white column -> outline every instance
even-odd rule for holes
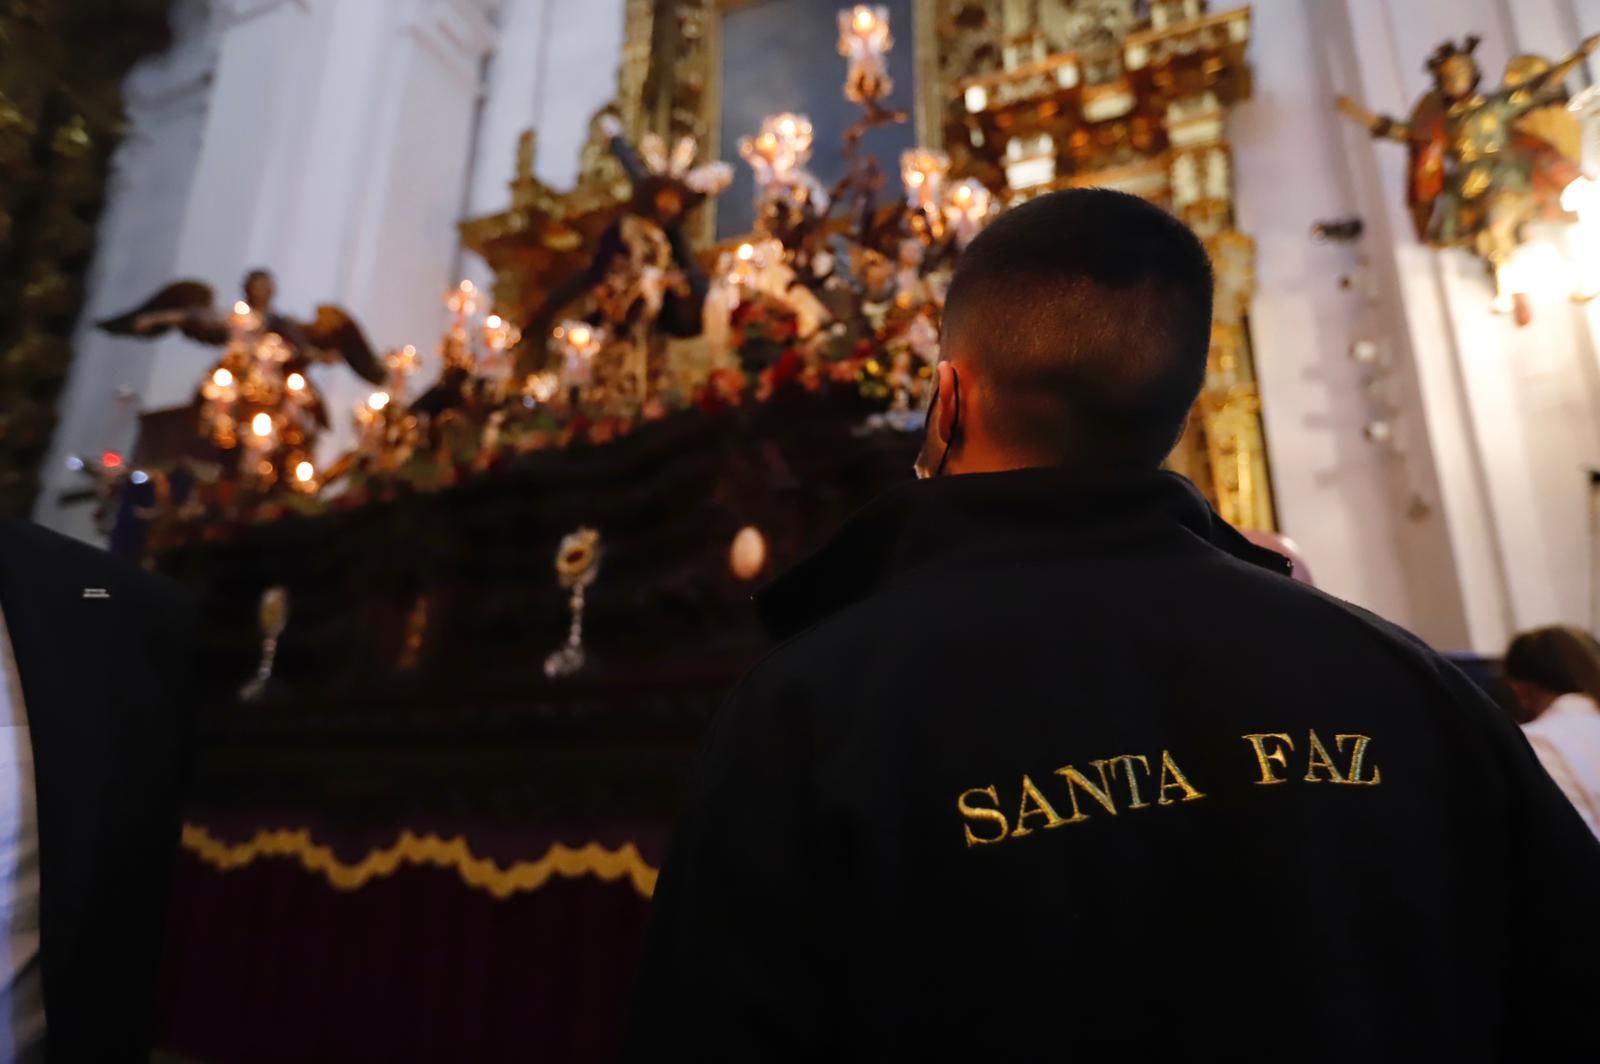
[[[1230,114],[1229,135],[1234,150],[1239,228],[1257,240],[1257,293],[1249,314],[1280,525],[1302,547],[1320,587],[1402,624],[1442,647],[1466,645],[1460,595],[1449,559],[1448,535],[1438,508],[1412,514],[1413,494],[1430,501],[1435,495],[1427,451],[1398,457],[1365,441],[1362,430],[1378,409],[1362,388],[1362,369],[1348,355],[1357,339],[1373,340],[1392,349],[1392,323],[1368,310],[1362,245],[1319,244],[1310,237],[1313,223],[1362,213],[1354,184],[1341,159],[1342,141],[1312,9],[1322,0],[1277,0],[1255,6],[1252,53],[1257,94]],[[1355,287],[1342,287],[1341,278],[1355,278]]]
[[[580,152],[588,137],[588,121],[601,107],[616,97],[625,25],[625,0],[547,0],[552,9],[547,19],[549,42],[545,52],[537,123],[539,146],[536,175],[556,189],[569,189],[577,183]]]
[[[484,61],[495,38],[491,17],[499,0],[407,0],[393,4],[386,57],[369,84],[372,94],[365,116],[368,139],[362,158],[367,171],[352,190],[345,217],[348,262],[342,298],[367,327],[370,340],[382,350],[410,343],[433,354],[446,322],[441,298],[456,278],[459,241],[456,227],[465,211],[474,126],[479,105]],[[340,444],[348,442],[350,407],[371,388],[349,373],[325,378],[331,408],[339,411]]]
[[[215,285],[222,300],[232,299],[243,271],[256,265],[272,269],[279,279],[279,307],[294,316],[309,316],[318,302],[340,303],[355,316],[379,350],[409,342],[430,351],[443,324],[439,301],[453,268],[484,54],[493,39],[491,0],[234,0],[217,11],[222,42],[200,158],[179,243],[177,270]],[[142,397],[147,410],[187,402],[205,358],[182,340],[161,345]],[[324,456],[348,437],[350,404],[370,387],[338,367],[318,372],[337,431],[325,442]]]
[[[538,127],[550,38],[550,24],[558,0],[503,0],[495,47],[487,74],[485,96],[471,174],[468,204],[468,216],[481,216],[503,210],[509,203],[508,185],[514,175],[517,143],[523,131]]]
[[[314,111],[320,50],[316,46],[333,4],[328,0],[223,0],[215,9],[220,45],[200,155],[177,245],[176,274],[213,284],[221,302],[236,299],[242,274],[253,266],[271,267],[278,247],[263,219],[274,217],[286,193],[290,172],[302,161],[305,145],[297,130]],[[192,396],[197,375],[205,363],[204,354],[180,337],[158,343],[149,378],[141,392],[144,409],[157,409],[183,404]],[[287,291],[279,298],[288,305]]]
[[[1462,377],[1450,304],[1444,289],[1437,253],[1416,243],[1405,207],[1405,151],[1391,142],[1373,142],[1363,130],[1347,125],[1340,134],[1367,227],[1366,246],[1393,299],[1386,308],[1416,384],[1418,433],[1406,441],[1409,450],[1430,455],[1438,486],[1438,508],[1448,529],[1452,569],[1460,592],[1469,648],[1486,651],[1501,648],[1512,624],[1503,545],[1480,451],[1480,438]],[[1382,0],[1347,0],[1342,4],[1318,5],[1319,24],[1335,89],[1356,97],[1372,109],[1404,117],[1427,86],[1422,64],[1438,42],[1484,23],[1478,16],[1493,15],[1486,3],[1392,5]],[[1493,41],[1480,50],[1489,69],[1496,65]]]

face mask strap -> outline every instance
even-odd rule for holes
[[[920,479],[929,479],[943,476],[948,462],[951,448],[960,428],[961,410],[960,379],[952,366],[952,394],[955,408],[950,435],[946,442],[937,465],[931,474],[924,474],[919,465],[915,470]],[[936,376],[934,392],[931,397],[924,428],[925,439],[937,413],[939,392]]]

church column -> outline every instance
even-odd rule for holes
[[[1439,646],[1462,647],[1468,642],[1447,539],[1426,453],[1397,454],[1364,439],[1364,426],[1381,416],[1396,424],[1385,404],[1396,381],[1384,379],[1381,392],[1367,392],[1362,380],[1383,370],[1354,362],[1349,352],[1359,340],[1378,342],[1386,357],[1393,355],[1384,338],[1390,326],[1368,310],[1368,300],[1382,291],[1366,266],[1364,245],[1314,241],[1312,224],[1362,213],[1353,179],[1344,166],[1342,128],[1327,75],[1317,10],[1326,0],[1278,0],[1254,4],[1251,55],[1256,92],[1230,112],[1228,129],[1237,177],[1238,228],[1256,240],[1256,285],[1249,318],[1280,529],[1298,543],[1321,587],[1416,631]]]
[[[1385,142],[1373,142],[1365,131],[1347,124],[1341,134],[1366,224],[1365,244],[1381,277],[1380,290],[1393,293],[1382,308],[1392,336],[1414,379],[1417,408],[1401,421],[1402,444],[1412,455],[1431,457],[1439,491],[1438,507],[1448,531],[1453,574],[1465,619],[1465,638],[1472,649],[1489,650],[1502,643],[1512,624],[1501,539],[1471,409],[1457,359],[1454,325],[1435,252],[1416,243],[1404,206],[1406,181],[1404,152]],[[1374,110],[1404,116],[1425,86],[1408,73],[1411,65],[1421,65],[1432,44],[1419,51],[1412,43],[1395,40],[1392,20],[1399,14],[1382,0],[1349,0],[1322,8],[1324,34],[1334,88],[1355,97]],[[1457,30],[1460,23],[1452,19],[1438,40]]]
[[[492,42],[493,0],[233,0],[218,9],[222,40],[202,153],[179,243],[177,270],[215,285],[222,300],[234,299],[241,271],[258,264],[278,273],[280,306],[293,315],[308,315],[319,301],[346,305],[379,349],[410,342],[428,350],[443,324],[439,301],[452,273],[484,55]],[[177,341],[160,349],[143,395],[146,410],[187,402],[201,363],[192,348]],[[321,377],[337,432],[347,433],[349,405],[367,386],[341,371],[327,371]]]
[[[503,0],[499,21],[496,47],[487,72],[483,109],[474,154],[468,200],[468,217],[495,213],[507,207],[507,186],[515,172],[517,141],[523,132],[538,126],[541,101],[550,91],[545,81],[552,18],[556,13],[556,0]]]

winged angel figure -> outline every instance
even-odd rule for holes
[[[388,374],[357,324],[342,308],[323,304],[309,323],[278,313],[272,305],[276,285],[270,272],[255,269],[243,279],[243,298],[229,311],[217,307],[212,287],[191,279],[167,285],[135,310],[98,322],[98,327],[114,335],[153,338],[177,330],[196,342],[223,348],[221,356],[202,379],[197,396],[201,433],[224,451],[241,448],[241,470],[273,481],[305,470],[316,435],[328,425],[328,413],[307,372],[312,364],[343,361],[354,373],[375,384],[385,384]]]
[[[1527,294],[1508,281],[1505,270],[1529,221],[1566,218],[1559,201],[1565,187],[1578,176],[1579,125],[1565,105],[1564,80],[1600,45],[1600,35],[1586,39],[1577,51],[1555,64],[1537,56],[1523,55],[1512,58],[1499,89],[1483,90],[1481,69],[1473,56],[1480,39],[1470,35],[1463,43],[1447,42],[1435,50],[1426,64],[1435,84],[1404,121],[1372,113],[1344,96],[1336,102],[1340,111],[1366,127],[1374,138],[1397,140],[1409,147],[1407,200],[1419,240],[1437,247],[1470,247],[1494,269],[1499,290],[1496,309],[1513,310],[1520,325],[1532,316]]]

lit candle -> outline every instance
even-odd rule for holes
[[[989,189],[976,179],[968,178],[947,187],[943,209],[947,224],[954,233],[959,247],[965,248],[983,227],[993,210],[994,198]]]
[[[520,330],[499,316],[491,313],[484,321],[484,342],[495,355],[499,355],[516,344],[520,337]]]
[[[880,5],[857,5],[839,12],[839,52],[849,60],[845,90],[847,98],[853,102],[864,103],[878,100],[889,95],[894,87],[886,67],[886,56],[893,44],[887,7]]]
[[[605,331],[581,321],[565,321],[555,328],[552,335],[563,358],[565,382],[568,387],[585,385],[589,382],[592,361],[604,343]]]
[[[767,117],[756,137],[740,139],[740,155],[752,165],[758,185],[764,188],[793,183],[801,169],[811,157],[814,135],[812,123],[806,116],[792,113],[784,113]]]
[[[464,279],[446,297],[446,308],[459,319],[470,317],[476,313],[480,305],[479,293],[476,286],[472,281]]]
[[[928,212],[931,220],[934,212],[939,211],[943,197],[945,180],[951,165],[949,157],[945,152],[919,148],[904,151],[901,158],[902,175],[908,206]]]

